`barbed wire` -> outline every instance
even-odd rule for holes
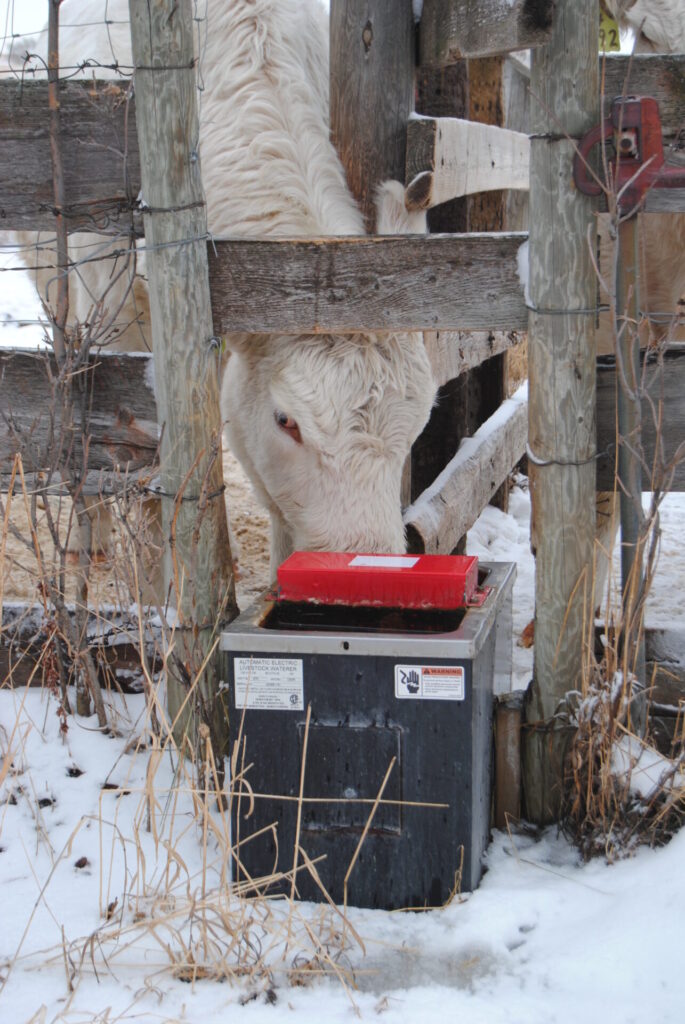
[[[69,238],[69,263],[61,272],[56,265],[57,234],[49,229],[11,229],[17,237],[7,242],[8,231],[0,243],[0,257],[14,257],[24,265],[0,266],[0,274],[28,273],[36,285],[40,282],[43,303],[51,288],[65,273],[79,278],[78,284],[86,298],[94,304],[108,300],[105,296],[96,294],[91,275],[84,277],[83,272],[87,267],[104,266],[96,286],[110,286],[109,276],[120,278],[119,287],[129,294],[136,278],[142,277],[135,261],[144,254],[152,251],[214,241],[209,233],[193,234],[162,243],[147,244],[141,239],[143,218],[161,213],[179,212],[182,207],[149,208],[141,197],[132,195],[128,180],[128,155],[125,147],[115,155],[122,160],[121,195],[88,201],[90,205],[74,203],[57,211],[48,203],[37,204],[14,216],[15,220],[58,213],[74,222]],[[130,35],[123,35],[131,19],[116,16],[111,0],[101,0],[102,18],[89,17],[60,22],[60,44],[65,32],[72,34],[58,66],[60,81],[83,80],[85,85],[98,76],[110,81],[114,75],[131,82],[135,70],[145,70],[153,73],[195,68],[199,108],[205,87],[203,68],[209,36],[207,0],[193,0],[193,22],[196,57],[183,64],[150,64],[136,69],[130,55]],[[19,89],[25,83],[47,80],[47,61],[42,49],[47,36],[47,1],[44,24],[26,31],[16,31],[17,11],[14,0],[10,0],[0,32],[0,57],[6,66],[0,66],[0,81],[15,80]],[[109,51],[105,56],[101,53],[77,61],[69,60],[80,40],[74,40],[73,34],[98,30],[100,43]],[[34,315],[0,317],[0,326],[13,327],[17,325],[49,326],[50,320]],[[130,317],[107,320],[107,332],[131,324]],[[191,205],[206,208],[206,197],[203,193],[202,200]],[[80,323],[71,313],[71,326]]]

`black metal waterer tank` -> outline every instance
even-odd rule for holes
[[[410,607],[322,603],[321,588],[314,600],[303,600],[298,576],[283,591],[297,601],[261,599],[225,629],[221,644],[226,660],[231,743],[239,742],[232,797],[232,840],[239,845],[238,880],[292,871],[298,844],[296,891],[301,899],[323,899],[322,891],[304,861],[310,859],[333,902],[388,909],[442,905],[458,883],[466,891],[478,886],[489,832],[492,779],[492,714],[494,677],[510,677],[513,564],[481,564],[478,572],[473,558],[466,567],[466,606],[443,608]],[[380,599],[397,601],[401,584],[382,571],[391,595]],[[359,556],[361,569],[377,556]],[[289,878],[280,887],[290,892]]]

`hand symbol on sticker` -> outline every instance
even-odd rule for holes
[[[402,682],[410,693],[416,693],[419,689],[419,677],[418,672],[414,670],[410,670],[409,672],[401,672]]]

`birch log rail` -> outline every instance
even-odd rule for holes
[[[525,453],[527,433],[527,400],[525,386],[513,398],[506,400],[472,437],[465,440],[457,453],[431,486],[406,510],[404,518],[408,533],[409,550],[417,553],[448,554],[454,549],[461,537],[466,534],[512,469]]]
[[[451,199],[479,192],[500,189],[528,189],[529,181],[530,143],[527,135],[496,126],[455,118],[423,118],[410,120],[408,128],[405,202],[409,209],[426,209]]]

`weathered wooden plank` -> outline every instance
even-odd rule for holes
[[[209,248],[210,275],[215,330],[220,333],[235,331],[288,333],[372,330],[420,330],[442,328],[469,330],[524,330],[528,319],[516,267],[516,254],[526,235],[518,234],[485,234],[344,238],[320,240],[265,241],[217,240],[215,253]]]
[[[664,352],[663,367],[658,364],[647,365],[644,378],[647,393],[642,401],[642,442],[647,463],[651,467],[655,460],[657,437],[655,415],[659,401],[663,401],[660,430],[661,450],[665,461],[672,459],[679,447],[683,445],[683,458],[676,466],[671,490],[685,491],[685,346],[679,345]],[[597,367],[597,447],[601,454],[597,462],[597,490],[604,491],[613,490],[616,453],[616,371],[610,360]],[[643,488],[648,490],[650,485],[648,474],[643,470]]]
[[[386,0],[332,0],[330,7],[330,110],[331,136],[344,166],[349,187],[362,208],[368,232],[375,231],[374,189],[385,179],[401,180],[404,174],[407,122],[413,107],[414,47],[414,26],[411,4],[407,1],[389,4]]]
[[[140,648],[141,636],[148,670],[159,670],[161,666],[162,632],[160,625],[151,616],[144,616],[141,622],[135,615],[115,607],[105,606],[87,614],[88,647],[96,656],[95,661],[102,685],[110,688],[113,677],[117,684],[128,692],[141,690],[143,685]],[[50,614],[46,615],[43,605],[17,601],[4,601],[2,609],[2,630],[0,634],[0,684],[18,688],[26,685],[45,686],[45,671],[47,663],[44,657],[44,649],[52,636]],[[73,605],[68,605],[67,614],[72,620],[78,612]]]
[[[142,233],[139,214],[134,212],[141,185],[134,99],[130,91],[130,80],[67,81],[60,84],[66,195],[66,213],[72,230],[79,227],[113,234],[130,228],[132,219],[134,232]],[[50,230],[54,225],[50,155],[49,151],[47,86],[46,82],[9,80],[0,81],[0,221],[6,230]],[[685,110],[685,55],[644,54],[633,56],[628,81],[628,92],[655,96],[659,103],[665,142],[671,143],[682,127]],[[605,64],[605,103],[607,110],[612,98],[623,91],[630,59],[623,55],[608,55]],[[380,151],[393,158],[395,166],[378,167],[380,176],[402,177],[402,131],[397,129],[390,145],[385,135],[377,140]],[[359,107],[359,97],[353,122],[355,152],[348,155],[353,164],[357,157],[356,146],[361,146],[360,129],[366,126],[372,135],[378,129],[366,106]],[[682,209],[680,196],[662,190],[650,197],[648,209],[656,209],[655,204],[676,204]],[[422,25],[424,35],[430,6],[427,2]],[[366,202],[371,202],[368,186]]]
[[[422,118],[409,121],[405,200],[408,209],[428,209],[457,197],[495,189],[529,190],[530,141],[526,134],[493,126],[452,118]],[[647,212],[685,212],[685,189],[654,188],[648,194],[644,205]]]
[[[83,431],[89,439],[88,464],[91,470],[103,469],[123,473],[154,467],[159,441],[152,373],[151,356],[140,354],[122,355],[103,353],[91,360],[90,369],[79,374],[75,380],[74,433],[71,442],[75,446],[77,465],[83,457]],[[53,352],[0,350],[0,472],[8,473],[16,451],[22,452],[25,472],[29,473],[44,470],[52,464],[47,448],[51,438],[61,438],[60,403],[55,400],[51,381],[58,375]]]
[[[496,355],[506,352],[524,342],[526,336],[515,331],[474,331],[470,332],[454,331],[428,331],[423,335],[436,384],[440,387]]]
[[[410,550],[429,553],[450,553],[459,540],[472,526],[490,499],[525,452],[527,435],[527,408],[526,389],[522,388],[513,398],[505,400],[496,413],[487,420],[472,437],[464,440],[458,452],[435,481],[405,512],[404,520],[407,527]]]
[[[140,171],[134,106],[129,82],[123,81],[73,81],[60,83],[60,110],[66,199],[63,211],[71,229],[87,227],[100,232],[120,232],[129,228],[140,187]],[[11,80],[0,82],[0,221],[6,230],[54,230],[55,221],[49,134],[47,83]]]
[[[587,241],[588,233],[594,226],[593,203],[572,187],[569,171],[574,151],[572,139],[586,134],[599,120],[596,0],[558,0],[550,43],[532,51],[531,91],[539,100],[532,105],[532,134],[530,192],[530,295],[537,312],[531,313],[529,335],[529,464],[533,517],[532,538],[537,554],[534,676],[526,719],[543,727],[528,730],[525,763],[526,812],[536,822],[555,820],[560,806],[564,752],[554,716],[567,691],[580,689],[588,615],[591,610],[590,580],[595,532],[595,391],[596,363],[593,319],[584,312],[595,305],[597,284]]]
[[[427,208],[459,196],[497,189],[528,189],[528,178],[530,143],[527,135],[492,125],[452,118],[422,118],[411,120],[408,127],[405,201],[409,209]]]
[[[550,34],[555,4],[552,0],[424,0],[420,26],[420,61],[422,65],[437,67],[452,63],[461,57],[480,57],[506,53],[540,45],[546,41]]]
[[[154,471],[158,441],[151,355],[139,353],[123,354],[103,353],[94,360],[91,372],[84,374],[84,394],[97,412],[89,421],[89,465],[91,472],[86,493],[105,493],[121,491],[123,472],[127,473],[129,484],[136,466],[148,476]],[[0,352],[0,476],[8,477],[15,451],[27,451],[29,442],[43,452],[49,424],[51,401],[50,374],[57,372],[53,355],[27,350],[7,350]],[[425,341],[436,381],[439,388],[484,361],[521,343],[524,337],[516,332],[438,332],[426,332]],[[663,382],[654,367],[649,369],[649,394],[653,401],[658,398],[663,383],[663,417],[662,437],[666,454],[672,454],[685,438],[685,351],[680,346],[666,351]],[[597,448],[602,454],[597,463],[597,490],[612,490],[615,447],[615,369],[607,360],[597,366]],[[655,432],[648,399],[643,402],[644,443],[648,464],[654,459]],[[677,466],[672,489],[685,491],[685,460]],[[24,463],[25,472],[31,473],[30,452]],[[43,461],[35,469],[45,469],[50,461]],[[52,489],[60,490],[56,480]]]

